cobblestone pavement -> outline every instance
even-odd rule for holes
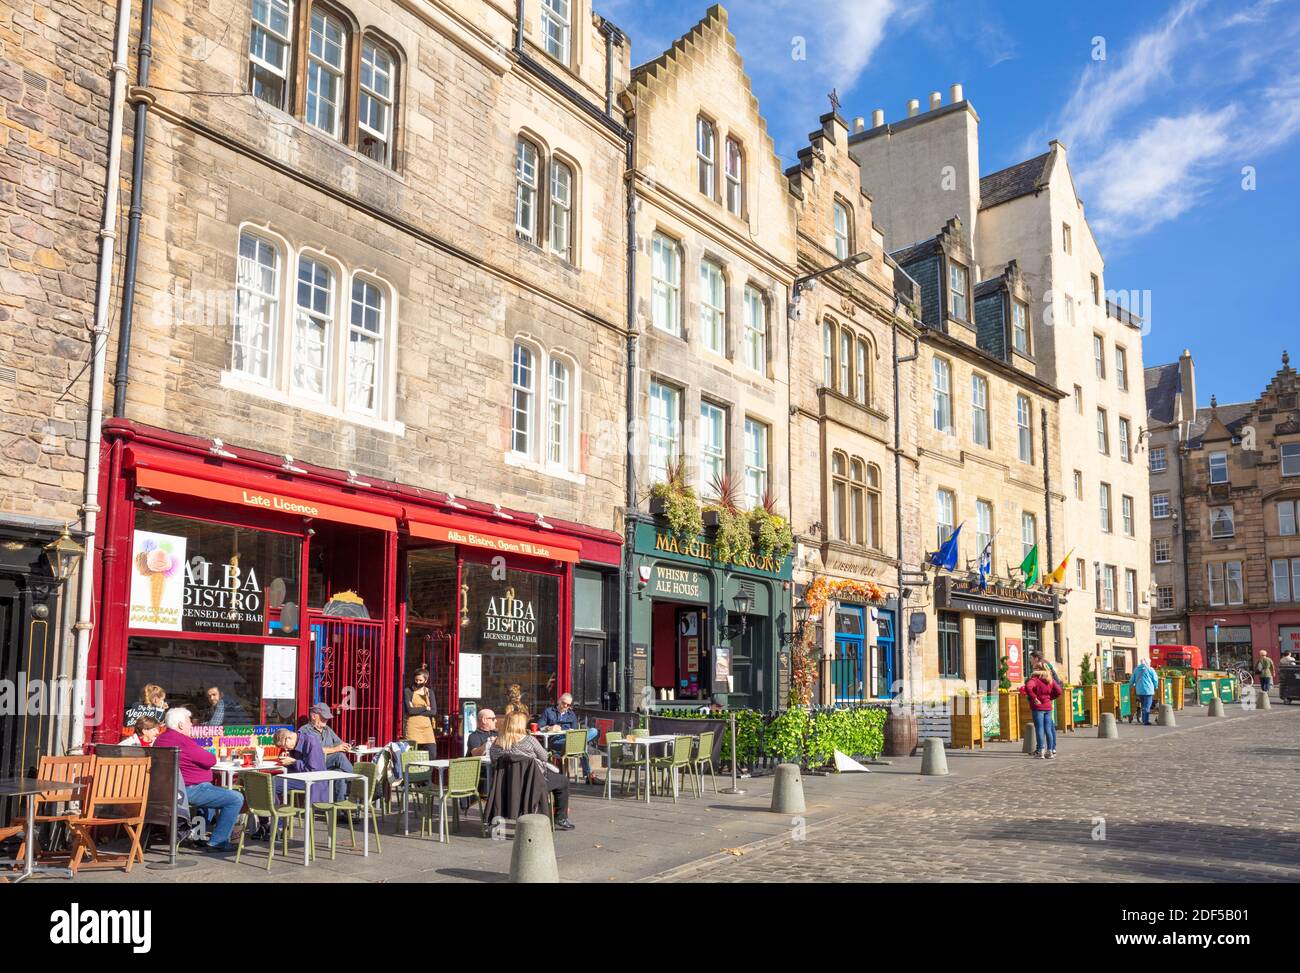
[[[1251,713],[1220,721],[1194,719],[1191,726],[1159,734],[1124,725],[1120,742],[1063,738],[1059,757],[1051,762],[1001,752],[1004,769],[958,781],[950,779],[922,796],[874,807],[809,828],[803,841],[771,841],[739,857],[717,858],[657,876],[655,880],[737,882],[906,881],[1296,882],[1300,880],[1300,827],[1294,812],[1300,801],[1300,707],[1279,706],[1266,713]]]

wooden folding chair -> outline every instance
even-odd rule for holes
[[[89,853],[91,860],[85,867],[124,867],[128,874],[136,860],[143,862],[141,838],[147,801],[151,760],[147,757],[97,758],[88,798],[79,815],[68,822],[73,836],[73,847],[70,865],[75,876],[82,863],[82,859]],[[125,855],[104,855],[96,847],[92,832],[94,827],[121,825],[131,840],[131,847]]]
[[[56,756],[42,755],[39,760],[37,777],[43,780],[66,782],[70,784],[70,789],[42,795],[37,801],[36,824],[60,822],[68,825],[79,815],[71,810],[71,803],[75,801],[80,811],[85,808],[94,771],[96,756],[90,755]],[[37,856],[44,860],[69,858],[69,853],[46,854],[40,851],[38,845]],[[25,831],[26,819],[20,816],[12,822]],[[18,857],[23,857],[25,850],[25,841],[19,846]],[[42,813],[43,810],[57,813]]]

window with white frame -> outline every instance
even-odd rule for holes
[[[832,535],[837,541],[848,542],[849,536],[849,514],[848,509],[849,497],[848,458],[843,452],[833,451],[831,463],[831,517]]]
[[[1099,488],[1100,510],[1100,526],[1102,531],[1108,533],[1112,532],[1111,505],[1111,488],[1109,484],[1105,483],[1100,483]]]
[[[274,376],[276,331],[280,315],[280,254],[278,248],[266,240],[246,232],[240,235],[237,275],[236,309],[232,347],[232,370],[261,382],[273,382]]]
[[[1128,391],[1128,377],[1126,352],[1123,346],[1115,346],[1115,364],[1116,380],[1118,388],[1122,391]]]
[[[942,546],[952,534],[955,526],[955,500],[954,495],[950,490],[940,489],[936,491],[936,527],[937,545]]]
[[[1106,375],[1105,370],[1104,347],[1104,340],[1102,336],[1094,333],[1093,342],[1095,369],[1096,378],[1105,380]]]
[[[1216,539],[1229,538],[1235,536],[1234,511],[1233,506],[1218,506],[1210,508],[1210,515],[1211,537]]]
[[[852,241],[851,236],[851,222],[848,208],[843,202],[836,200],[834,204],[834,251],[837,260],[842,261],[848,258],[851,254]]]
[[[353,279],[348,338],[347,371],[347,403],[349,408],[359,412],[377,414],[380,410],[381,382],[384,358],[383,342],[385,330],[385,292],[377,283],[356,275]]]
[[[697,117],[696,134],[697,162],[697,183],[699,192],[711,199],[715,198],[716,190],[716,135],[713,123],[704,117]]]
[[[552,465],[569,468],[572,450],[571,402],[573,393],[573,381],[572,370],[563,359],[553,356],[549,360],[549,376],[548,389],[546,459]]]
[[[947,360],[937,357],[933,359],[932,374],[932,420],[935,429],[942,432],[951,433],[952,429],[951,374],[951,366]]]
[[[652,320],[655,327],[674,335],[681,335],[681,248],[677,242],[661,233],[655,233],[652,242]]]
[[[949,272],[949,309],[951,316],[963,320],[968,320],[968,278],[967,269],[962,265],[950,260],[948,264]]]
[[[1297,532],[1297,525],[1300,520],[1300,501],[1287,500],[1276,503],[1276,510],[1279,536],[1294,536]]]
[[[667,482],[669,467],[678,464],[681,453],[680,425],[681,421],[681,394],[679,390],[662,382],[651,379],[649,409],[649,441],[648,472],[651,482]]]
[[[1287,559],[1272,559],[1273,602],[1300,602],[1300,557]]]
[[[1023,354],[1029,354],[1029,343],[1028,310],[1027,305],[1020,301],[1014,299],[1011,303],[1013,346],[1015,350]]]
[[[572,242],[573,172],[570,166],[560,160],[552,158],[550,166],[549,221],[549,235],[551,251],[572,263]]]
[[[1226,591],[1229,604],[1243,604],[1244,598],[1243,563],[1239,561],[1229,561],[1224,564],[1224,572]]]
[[[866,339],[859,337],[857,341],[857,351],[855,385],[855,392],[856,400],[863,404],[869,404],[871,393],[871,364],[872,356],[869,343]]]
[[[854,337],[852,332],[846,328],[840,328],[839,355],[839,381],[838,392],[847,397],[851,397],[853,393],[853,359]]]
[[[1074,470],[1073,475],[1074,491],[1076,498],[1082,500],[1084,496],[1083,476],[1082,472],[1078,470]]]
[[[1134,501],[1132,496],[1124,495],[1121,499],[1121,508],[1123,533],[1127,536],[1132,537],[1135,533],[1134,510]]]
[[[1165,447],[1153,447],[1150,452],[1149,462],[1150,472],[1156,473],[1165,472],[1167,469],[1167,455]]]
[[[1106,409],[1097,409],[1097,428],[1098,450],[1101,454],[1109,455],[1108,421]]]
[[[1157,609],[1163,611],[1168,611],[1174,609],[1174,590],[1172,586],[1157,586]]]
[[[744,159],[742,147],[735,138],[727,138],[725,146],[726,209],[734,215],[742,217],[744,206]]]
[[[1152,495],[1152,517],[1155,519],[1164,519],[1170,517],[1170,498],[1168,493],[1157,493]]]
[[[1101,597],[1103,610],[1115,612],[1116,604],[1116,592],[1117,570],[1114,565],[1105,565],[1102,576],[1102,588]]]
[[[767,306],[762,292],[752,285],[746,285],[744,292],[744,326],[743,347],[744,359],[747,366],[758,373],[767,375]]]
[[[512,371],[512,402],[511,451],[522,456],[531,456],[533,447],[533,434],[536,424],[535,410],[537,371],[537,355],[531,347],[522,343],[515,343],[513,350]]]
[[[726,309],[725,280],[722,267],[715,262],[707,259],[700,262],[700,327],[702,339],[705,347],[719,355],[726,355]]]
[[[1131,462],[1130,437],[1130,419],[1119,417],[1118,422],[1119,450],[1121,459],[1125,462]]]
[[[1164,564],[1171,563],[1171,543],[1169,538],[1155,538],[1152,543],[1153,547],[1153,561],[1157,564]]]
[[[337,282],[335,274],[324,262],[302,254],[299,258],[291,362],[293,391],[315,398],[325,399],[329,398],[330,348],[332,344]]]
[[[342,116],[345,61],[347,46],[347,31],[342,21],[319,7],[312,7],[308,56],[305,118],[308,123],[334,137],[339,137]]]
[[[836,331],[836,326],[829,320],[825,320],[823,326],[823,387],[830,388],[834,387],[834,350]]]
[[[867,464],[866,499],[867,506],[866,515],[866,543],[868,547],[878,550],[882,548],[881,518],[882,506],[881,475],[879,467],[874,464]]]
[[[1209,482],[1213,484],[1228,483],[1228,468],[1226,451],[1216,451],[1210,453],[1208,457],[1209,477]]]
[[[1279,452],[1281,475],[1285,477],[1300,476],[1300,442],[1281,444]]]
[[[768,492],[769,474],[768,459],[770,434],[768,425],[747,416],[744,425],[744,433],[745,447],[744,451],[745,471],[744,479],[745,501],[751,508],[761,504]]]
[[[986,378],[977,374],[971,374],[971,405],[972,427],[971,436],[973,444],[984,447],[989,447],[988,383]]]
[[[865,541],[866,494],[865,483],[865,465],[861,459],[854,457],[850,465],[850,499],[851,543],[861,546]]]
[[[358,150],[373,160],[384,165],[392,165],[392,125],[394,98],[395,60],[391,52],[370,38],[363,40],[360,68],[358,114]]]
[[[1211,563],[1207,565],[1209,594],[1210,605],[1241,604],[1244,600],[1244,591],[1242,581],[1242,563],[1237,561]]]
[[[1136,614],[1137,610],[1137,600],[1136,596],[1137,580],[1137,574],[1135,570],[1131,569],[1125,569],[1124,576],[1124,612],[1131,614]]]
[[[249,89],[254,96],[265,103],[281,109],[286,108],[288,99],[292,26],[292,7],[289,0],[252,0],[252,21],[249,45]]]
[[[1027,557],[1037,544],[1037,537],[1036,516],[1028,512],[1022,512],[1022,558]]]
[[[975,548],[976,556],[980,557],[993,536],[993,506],[991,502],[982,499],[976,501],[976,529]]]
[[[727,472],[726,447],[727,425],[727,411],[724,407],[702,399],[700,410],[700,472],[699,479],[701,495],[715,500],[719,494],[718,488]]]
[[[567,66],[570,62],[571,36],[571,0],[542,0],[541,22],[544,48],[548,55]]]
[[[1018,455],[1021,462],[1034,464],[1032,419],[1032,409],[1029,397],[1022,395],[1017,395],[1017,413]]]
[[[517,234],[526,240],[535,241],[537,233],[537,213],[539,162],[539,150],[530,140],[518,138],[516,148],[515,164],[516,188],[515,224]]]

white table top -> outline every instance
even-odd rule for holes
[[[539,730],[537,731],[530,731],[530,735],[546,738],[549,738],[555,736],[561,736],[570,731],[563,730],[555,731],[549,731]]]
[[[644,736],[640,735],[633,739],[624,737],[621,741],[616,742],[635,746],[646,745],[652,745],[671,741],[677,738],[675,735],[665,735],[661,734]]]
[[[411,761],[405,766],[410,767],[431,767],[441,769],[445,769],[449,767],[450,763],[450,758],[433,759]],[[482,755],[476,758],[481,762],[489,763],[491,758],[486,755]],[[466,759],[464,758],[455,758],[458,759]]]
[[[386,749],[383,747],[370,747],[358,745],[349,751],[343,751],[352,755],[365,756],[378,753]]]
[[[360,778],[359,774],[330,770],[323,771],[288,773],[281,775],[283,779],[311,782],[316,782]]]
[[[245,771],[261,771],[276,768],[283,768],[283,765],[274,761],[264,761],[258,764],[251,766],[245,766],[242,762],[230,761],[220,761],[214,765],[213,769],[222,772]]]

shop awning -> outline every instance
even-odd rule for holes
[[[327,502],[315,495],[319,492],[306,484],[280,484],[270,478],[245,471],[229,471],[219,468],[209,469],[202,464],[166,463],[174,469],[157,469],[146,457],[135,457],[136,482],[139,487],[217,501],[266,512],[325,520],[362,527],[396,532],[397,506],[379,501],[374,507],[392,509],[392,514]]]
[[[412,536],[441,541],[488,550],[502,554],[509,554],[576,563],[580,560],[580,543],[575,539],[546,537],[543,532],[492,524],[485,525],[482,521],[472,518],[421,510],[417,513],[411,510],[408,525]]]

